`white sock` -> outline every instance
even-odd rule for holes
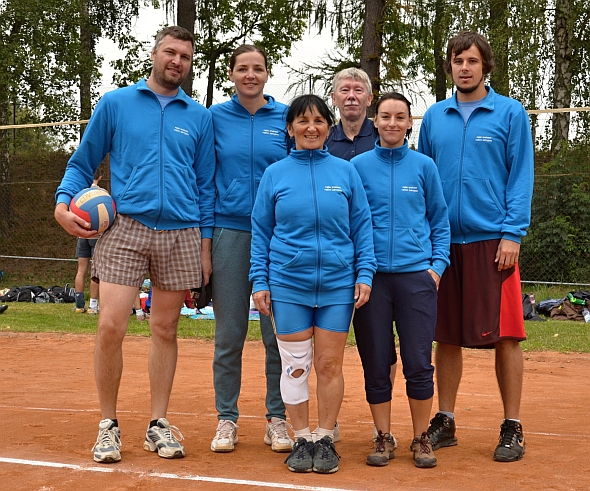
[[[94,308],[98,308],[98,299],[94,299],[92,298],[90,299],[89,308],[94,309]]]
[[[312,442],[312,437],[310,428],[309,426],[305,428],[300,430],[294,430],[294,436],[295,440],[300,439],[298,438],[303,438],[308,441]]]
[[[450,419],[454,419],[454,412],[440,411],[437,412],[441,414],[442,414],[450,418]]]
[[[330,430],[319,427],[318,427],[315,432],[317,436],[317,440],[321,439],[325,436],[329,436],[332,441],[333,441],[334,437],[334,428],[333,426]]]

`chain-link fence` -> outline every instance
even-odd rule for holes
[[[0,272],[0,279],[4,277],[4,284],[60,284],[73,281],[76,270],[75,258],[76,238],[69,236],[56,222],[53,217],[55,191],[63,175],[68,159],[74,148],[66,147],[65,141],[76,141],[80,124],[71,125],[0,129]],[[523,241],[520,264],[523,282],[590,285],[590,144],[572,143],[557,154],[538,150],[536,156],[536,169],[532,221],[528,236]],[[536,118],[535,133],[538,137],[548,131],[549,114],[543,114]],[[421,116],[416,116],[410,145],[416,146],[420,128]],[[100,184],[108,189],[110,184],[108,162],[103,163],[103,179]],[[590,141],[582,135],[575,135],[575,142]]]

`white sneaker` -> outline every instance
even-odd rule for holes
[[[181,458],[185,456],[185,451],[183,445],[179,442],[183,440],[183,436],[177,427],[170,425],[166,418],[159,418],[157,421],[157,426],[148,427],[143,447],[145,451],[157,452],[160,457],[170,459],[177,458]]]
[[[234,450],[234,446],[238,443],[237,424],[230,420],[224,420],[219,420],[215,436],[211,443],[211,450],[214,452],[231,452]]]
[[[398,448],[398,444],[396,439],[393,434],[390,433],[390,434],[393,439],[394,449],[396,449]],[[373,435],[373,439],[379,438],[378,437],[378,430],[377,430],[375,425],[374,424]]]
[[[271,449],[275,452],[281,453],[284,452],[291,452],[293,447],[294,442],[290,437],[287,428],[288,424],[286,420],[275,417],[271,417],[271,421],[267,422],[265,435],[264,438],[265,445],[271,445]]]
[[[118,427],[115,427],[113,421],[109,419],[105,419],[99,422],[99,431],[97,440],[92,449],[94,456],[94,461],[101,463],[110,463],[119,462],[121,459],[120,447],[122,446],[120,438],[120,431]]]
[[[341,435],[339,427],[337,420],[334,426],[334,435],[332,440],[334,444],[335,443],[339,442],[341,439]],[[312,431],[312,441],[315,443],[317,440],[317,432],[319,427],[316,427],[316,429]]]

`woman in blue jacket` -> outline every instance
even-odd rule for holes
[[[441,275],[449,263],[450,231],[447,210],[437,169],[433,160],[408,148],[407,138],[411,134],[412,120],[409,101],[400,93],[389,93],[382,96],[376,107],[375,125],[380,135],[374,149],[351,160],[363,182],[372,213],[374,247],[378,265],[369,302],[357,311],[353,320],[356,340],[364,371],[366,397],[369,404],[377,431],[373,451],[367,458],[367,465],[384,466],[394,457],[394,442],[390,432],[390,415],[392,388],[390,373],[392,323],[395,319],[415,438],[411,443],[416,467],[435,467],[436,461],[427,434],[434,390],[431,354],[437,315],[437,290]]]
[[[254,285],[254,300],[260,312],[273,317],[282,362],[281,391],[294,430],[296,442],[292,453],[285,461],[290,471],[329,473],[338,471],[338,458],[333,441],[334,425],[342,402],[344,386],[342,366],[345,345],[353,311],[368,300],[376,264],[373,251],[370,212],[362,182],[351,163],[330,155],[324,144],[334,119],[324,100],[311,94],[294,99],[287,115],[287,128],[297,147],[288,157],[270,166],[264,173],[252,214],[252,252],[250,278]],[[318,419],[317,442],[313,444],[309,421],[308,402],[309,398],[308,377],[314,362],[317,379]]]
[[[250,217],[259,182],[265,169],[271,164],[287,156],[285,119],[287,107],[263,92],[269,76],[266,54],[257,46],[244,44],[238,47],[230,57],[229,79],[235,84],[236,94],[229,101],[210,107],[214,130],[216,160],[215,181],[216,189],[215,212],[215,226],[212,239],[212,295],[216,324],[213,369],[216,408],[218,412],[218,426],[210,447],[213,452],[232,452],[237,441],[238,401],[241,385],[242,354],[247,331],[252,286],[248,279],[250,262],[251,222]],[[272,324],[267,317],[261,315],[260,326],[266,353],[266,394],[267,422],[264,442],[276,452],[290,452],[293,444],[287,430],[285,409],[280,392],[281,363]]]

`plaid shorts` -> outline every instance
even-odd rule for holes
[[[140,288],[148,271],[153,286],[163,290],[185,290],[199,287],[201,283],[201,237],[199,228],[191,228],[175,230],[152,230],[136,220],[125,215],[118,214],[112,226],[102,235],[95,248],[92,271],[92,277],[97,280]]]

